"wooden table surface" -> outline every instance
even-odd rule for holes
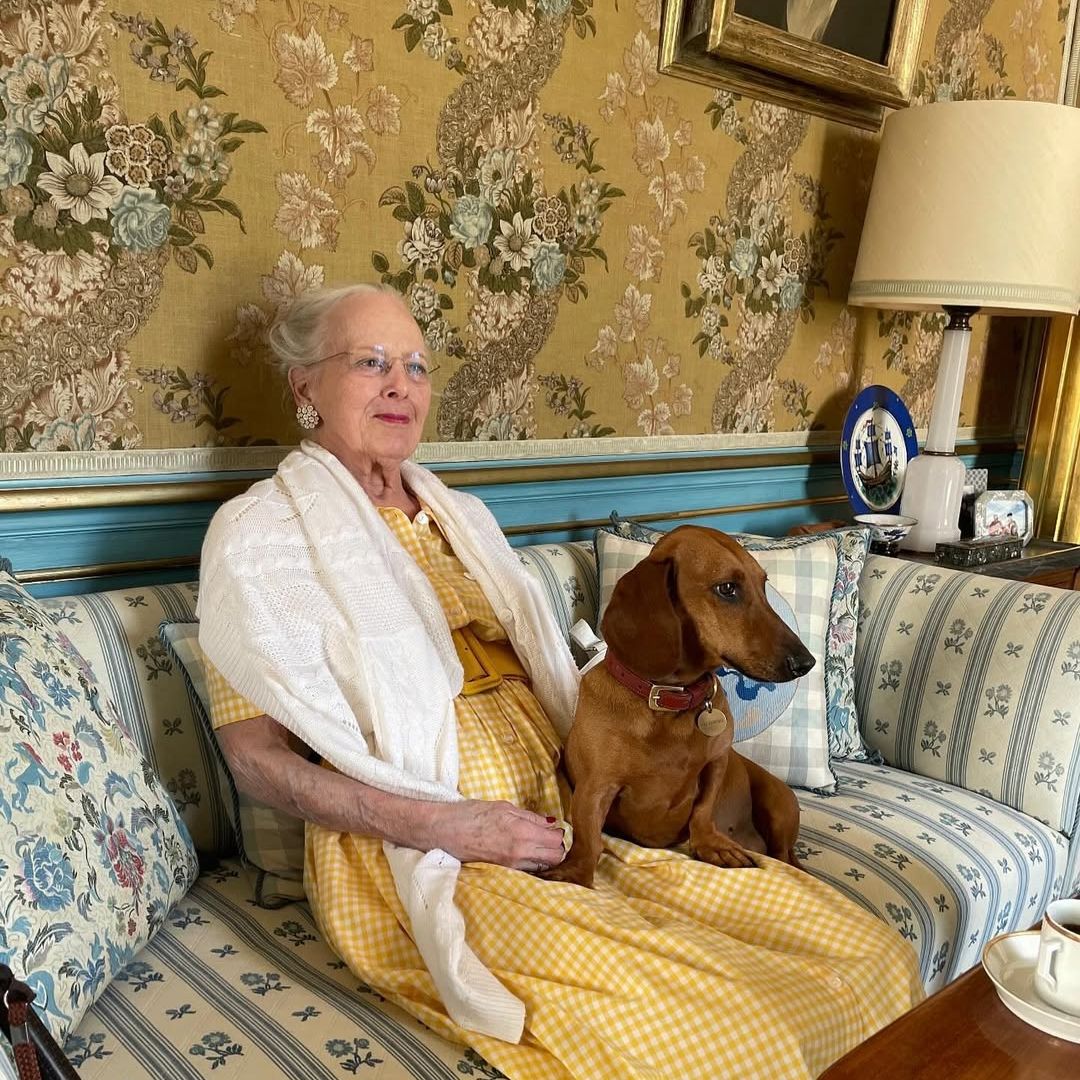
[[[992,983],[980,964],[843,1057],[824,1072],[819,1080],[1073,1080],[1080,1077],[1080,1044],[1053,1037],[1019,1019],[1001,1003]]]

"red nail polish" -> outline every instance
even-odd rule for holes
[[[547,823],[553,824],[558,820],[553,816],[547,816],[546,819]]]

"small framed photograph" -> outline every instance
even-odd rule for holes
[[[974,506],[974,533],[976,538],[999,538],[1018,537],[1023,545],[1027,545],[1032,538],[1034,523],[1033,504],[1029,495],[1021,490],[1000,490],[996,491],[985,491],[976,498]]]

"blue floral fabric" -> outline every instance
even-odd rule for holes
[[[212,858],[235,853],[237,846],[228,807],[230,797],[227,773],[202,740],[189,698],[184,674],[158,636],[161,621],[193,621],[197,587],[195,582],[173,585],[145,586],[44,599],[39,603],[75,645],[97,677],[102,698],[113,700],[125,725],[174,800],[199,854]]]
[[[91,668],[51,616],[8,574],[0,574],[0,759],[4,775],[0,788],[0,958],[35,989],[43,1019],[61,1042],[108,982],[160,928],[173,905],[183,896],[199,872],[196,854],[172,799],[130,737],[112,703],[102,695]]]
[[[802,816],[797,852],[805,868],[893,926],[919,953],[923,981],[928,991],[936,991],[980,960],[982,949],[995,934],[1026,928],[1039,920],[1046,905],[1066,890],[1067,837],[1022,813],[975,793],[885,766],[854,762],[833,762],[839,785],[833,796],[797,791]]]

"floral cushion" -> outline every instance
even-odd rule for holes
[[[870,531],[861,527],[821,531],[808,537],[774,538],[744,533],[729,533],[751,551],[796,545],[824,538],[833,538],[837,545],[837,568],[832,592],[824,670],[827,704],[829,751],[832,758],[878,761],[877,755],[868,750],[861,733],[854,692],[855,635],[860,605],[858,585],[868,550]],[[612,513],[610,525],[601,530],[626,538],[654,544],[664,532]],[[611,575],[611,566],[599,569],[601,597],[608,596],[615,583],[606,580]]]
[[[751,552],[768,572],[771,604],[796,632],[816,659],[815,667],[804,677],[788,683],[756,683],[735,672],[725,672],[720,675],[734,720],[738,750],[790,785],[829,790],[836,784],[829,765],[829,746],[826,716],[825,663],[831,599],[837,571],[837,543],[832,537],[762,547]],[[648,555],[653,544],[619,536],[601,529],[596,536],[601,618],[618,579]]]
[[[859,583],[863,610],[857,648],[857,703],[867,741],[890,765],[967,789],[1024,812],[1071,836],[1076,828],[1080,791],[1080,593],[871,555]]]
[[[80,651],[100,684],[103,698],[112,700],[139,746],[171,794],[200,854],[212,857],[236,852],[236,841],[227,811],[227,780],[200,737],[192,712],[182,671],[168,655],[157,633],[161,621],[193,619],[197,588],[194,582],[175,585],[145,586],[40,600],[41,604]]]
[[[88,664],[54,620],[10,575],[0,572],[0,697],[4,719],[0,734],[4,781],[0,789],[0,958],[37,991],[42,1017],[60,1042],[111,979],[160,928],[172,907],[187,892],[199,869],[189,835],[169,795],[100,688]]]
[[[493,1078],[501,1076],[472,1051],[444,1041],[360,982],[324,943],[305,904],[274,912],[250,905],[251,884],[238,861],[230,860],[202,876],[162,930],[92,1007],[65,1048],[83,1080],[195,1080],[207,1076],[235,1076],[260,1080],[333,1080],[345,1076],[377,1076],[379,1080]]]
[[[227,805],[239,844],[241,858],[254,870],[254,899],[260,906],[277,907],[305,896],[303,881],[305,850],[305,831],[303,821],[252,798],[236,788],[218,744],[210,717],[210,698],[206,680],[203,654],[198,642],[198,621],[163,623],[160,629],[161,637],[171,657],[185,673],[191,695],[191,706],[198,722],[209,753],[218,758],[226,777],[229,797]]]
[[[853,762],[833,762],[838,781],[837,794],[823,796],[800,791],[801,821],[797,852],[805,868],[893,926],[919,952],[922,978],[931,993],[978,962],[984,946],[994,935],[1028,927],[1037,921],[1048,903],[1066,891],[1065,872],[1068,849],[1066,837],[1022,813],[956,787],[883,766]]]

